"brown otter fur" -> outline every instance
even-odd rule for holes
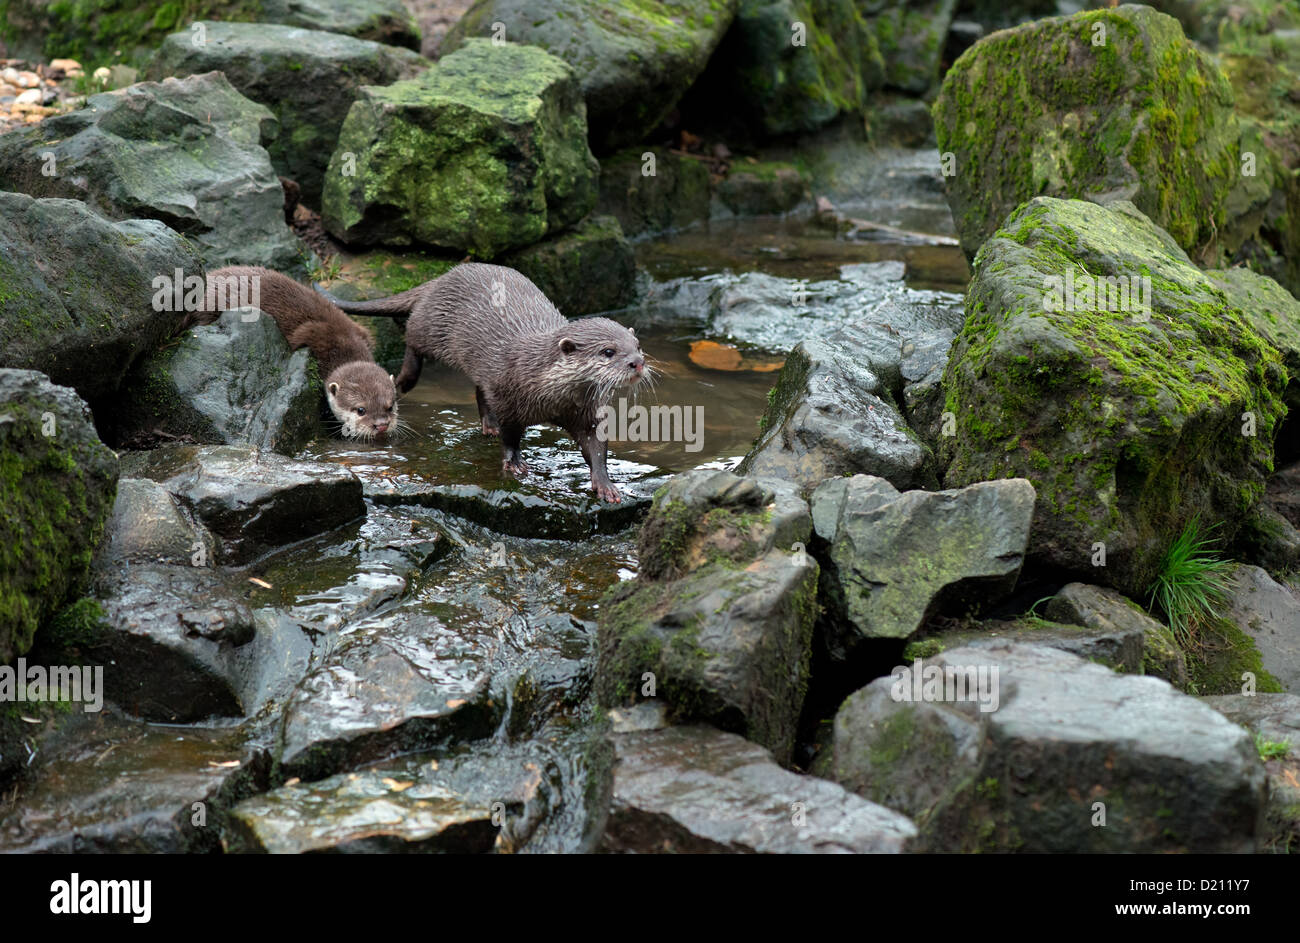
[[[369,439],[384,433],[397,422],[396,390],[393,378],[373,361],[373,336],[364,328],[354,322],[325,297],[282,274],[259,267],[231,266],[208,273],[204,309],[187,319],[187,324],[213,322],[223,310],[241,307],[239,284],[256,286],[256,307],[272,317],[292,349],[307,347],[317,361],[333,416],[341,422],[344,436]],[[246,287],[241,296],[247,300],[251,291]]]
[[[617,503],[621,496],[606,474],[607,444],[596,435],[600,411],[619,388],[634,386],[647,376],[646,360],[632,331],[607,318],[566,319],[530,280],[510,267],[466,262],[437,278],[401,294],[369,302],[337,302],[345,312],[367,315],[407,316],[405,361],[395,384],[404,393],[417,382],[424,357],[433,357],[459,369],[474,380],[483,433],[501,435],[504,471],[519,477],[528,471],[518,449],[526,428],[547,422],[565,429],[577,442],[590,469],[593,488],[600,498]]]

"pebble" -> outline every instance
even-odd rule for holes
[[[29,88],[18,95],[14,105],[39,104],[42,102],[42,91],[38,88]]]
[[[84,74],[81,65],[78,61],[73,59],[60,58],[50,61],[50,69],[62,69],[69,78],[77,78]]]

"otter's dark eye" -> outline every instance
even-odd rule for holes
[[[613,348],[605,348],[602,352],[603,355],[608,358],[612,358],[616,354],[616,350]]]
[[[366,415],[366,409],[363,407],[357,407],[356,410],[357,415],[362,416]]]

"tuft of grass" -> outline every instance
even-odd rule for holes
[[[1286,740],[1280,741],[1270,741],[1258,732],[1255,736],[1255,745],[1261,760],[1278,759],[1284,758],[1289,754],[1290,742]]]
[[[1148,609],[1161,611],[1180,644],[1186,651],[1194,647],[1196,627],[1204,620],[1220,618],[1219,606],[1226,601],[1227,573],[1233,562],[1219,557],[1213,549],[1214,540],[1208,535],[1214,526],[1203,531],[1198,517],[1194,517],[1170,546],[1162,559],[1158,573],[1149,590],[1150,597]]]

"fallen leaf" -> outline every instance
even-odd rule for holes
[[[446,706],[453,709],[457,708],[467,703],[466,699],[457,698],[459,699],[450,699],[446,702]]]
[[[241,766],[241,761],[237,760],[230,761],[225,761],[221,762],[209,761],[207,765],[217,768],[237,768]]]
[[[381,780],[391,791],[401,792],[415,784],[411,781],[400,781],[390,778],[385,778]]]
[[[268,589],[273,588],[270,583],[258,578],[250,577],[248,581],[260,587]]]

